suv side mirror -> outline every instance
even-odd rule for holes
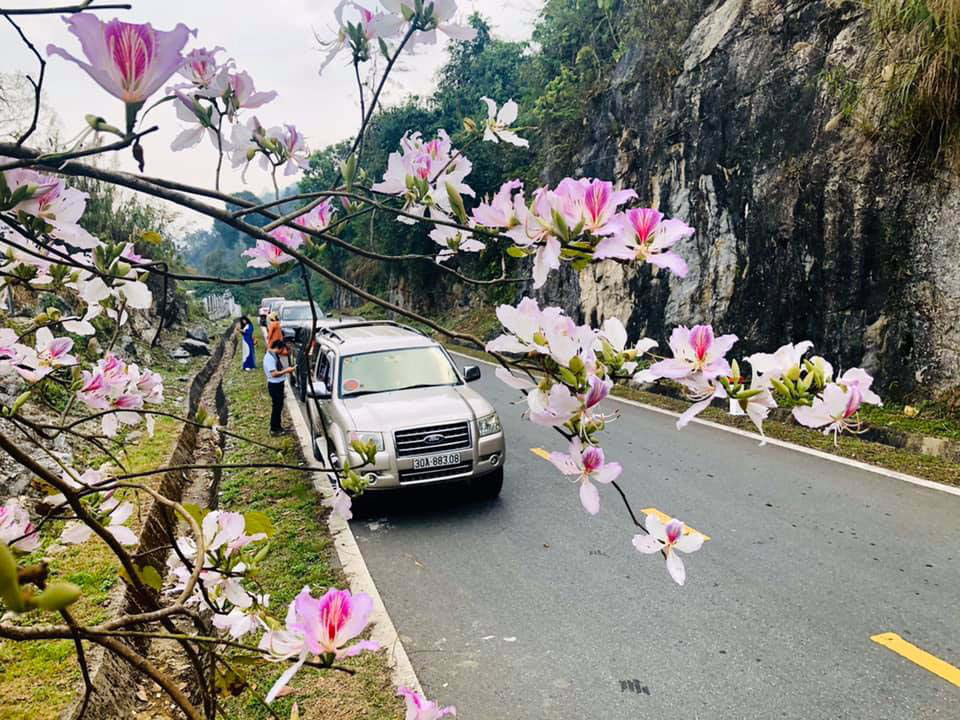
[[[479,366],[464,366],[464,378],[467,383],[471,382],[481,379],[481,372]]]
[[[315,380],[311,383],[309,383],[306,389],[306,393],[307,397],[315,399],[328,399],[331,397],[331,393],[324,382]]]

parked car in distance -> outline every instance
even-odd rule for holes
[[[278,302],[283,302],[286,298],[278,297],[264,297],[261,301],[258,311],[259,321],[260,325],[265,327],[267,324],[267,318],[271,309],[271,304]]]
[[[500,494],[503,485],[505,438],[494,406],[466,384],[480,378],[480,367],[469,366],[459,369],[441,344],[409,327],[386,321],[334,323],[318,332],[306,382],[306,405],[314,455],[327,468],[339,468],[346,459],[354,469],[363,461],[349,446],[354,438],[377,446],[375,464],[357,469],[368,476],[370,493],[440,483],[461,483],[471,485],[481,497],[493,498]]]
[[[315,316],[318,321],[326,317],[322,310],[314,303],[314,312],[311,312],[311,303],[307,301],[286,301],[279,305],[278,315],[285,338],[292,341],[300,343],[303,339],[308,338],[313,326],[315,311]]]

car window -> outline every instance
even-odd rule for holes
[[[292,321],[312,320],[312,314],[309,306],[294,306],[281,309],[281,320]],[[324,317],[323,313],[317,307],[316,314],[318,319]]]
[[[344,397],[416,387],[454,385],[461,382],[448,358],[439,347],[427,347],[384,351],[346,356],[340,359],[340,394]]]
[[[320,352],[317,365],[316,376],[317,380],[324,382],[327,388],[331,388],[332,374],[332,361],[333,357],[331,353]]]

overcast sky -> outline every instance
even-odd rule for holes
[[[233,57],[239,69],[250,71],[258,90],[277,90],[278,98],[255,112],[264,126],[292,122],[304,133],[311,148],[320,148],[351,135],[358,123],[359,109],[348,52],[337,58],[320,77],[317,72],[321,57],[314,34],[331,37],[334,22],[332,12],[338,0],[133,0],[132,11],[106,11],[99,14],[104,20],[116,16],[136,22],[150,22],[158,29],[169,30],[179,21],[199,31],[187,48],[223,46],[227,52],[217,57]],[[116,125],[123,127],[123,105],[98,87],[78,66],[53,57],[46,68],[45,99],[58,116],[63,135],[69,137],[82,130],[85,113],[101,114]],[[207,142],[191,150],[172,153],[167,148],[180,128],[170,105],[156,108],[147,119],[162,129],[144,141],[148,173],[212,187],[215,153]],[[462,20],[476,9],[492,23],[494,35],[507,39],[528,39],[542,0],[459,0]],[[388,102],[393,102],[409,93],[426,94],[433,89],[436,71],[444,60],[444,40],[434,47],[419,46],[417,53],[406,58],[403,70],[389,89]],[[51,42],[80,57],[79,43],[58,17],[24,16],[19,21],[33,42],[41,49]],[[0,68],[3,72],[36,70],[35,60],[16,38],[11,27],[0,27]],[[262,194],[270,183],[260,168],[251,168],[247,177],[249,189]],[[231,191],[243,189],[238,171],[224,175],[224,189]],[[10,0],[9,5],[20,7],[51,5],[33,0]],[[125,153],[119,166],[130,171],[136,168]]]

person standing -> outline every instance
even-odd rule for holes
[[[282,328],[279,318],[276,312],[271,312],[268,317],[267,340],[267,348],[272,347],[275,342],[279,342],[283,343],[284,339]],[[281,362],[279,367],[283,367],[282,359],[288,356],[288,350],[284,344],[279,354]]]
[[[256,370],[254,327],[250,320],[246,316],[242,316],[239,323],[238,332],[241,336],[242,340],[241,344],[242,370]]]
[[[263,358],[263,366],[272,406],[271,411],[271,421],[270,430],[272,435],[281,435],[284,431],[281,420],[284,401],[284,383],[286,376],[292,374],[295,370],[295,365],[282,369],[280,361],[280,352],[284,347],[282,340],[275,340],[269,347]]]

